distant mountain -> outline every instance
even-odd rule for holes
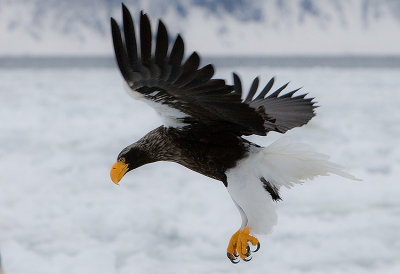
[[[129,0],[124,3],[129,7],[134,16],[138,17],[140,10],[149,13],[155,27],[157,18],[163,18],[173,38],[178,32],[182,33],[190,49],[195,49],[204,54],[276,55],[343,54],[377,54],[381,55],[400,54],[400,1],[394,0],[167,0]],[[0,0],[0,55],[112,55],[109,21],[111,16],[121,21],[121,10],[120,1],[110,0]]]

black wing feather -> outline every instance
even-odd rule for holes
[[[129,59],[130,63],[132,67],[137,69],[137,65],[138,61],[137,50],[137,44],[136,39],[135,30],[132,17],[126,6],[122,3],[123,15],[124,33],[126,46]]]
[[[212,65],[210,64],[209,64],[198,70],[195,77],[191,82],[186,85],[185,84],[185,89],[188,89],[200,86],[206,83],[211,79],[214,74],[214,69]]]
[[[128,62],[128,56],[125,49],[124,48],[121,35],[118,24],[116,22],[112,17],[111,19],[112,35],[115,54],[118,66],[124,78],[127,82],[132,80],[131,79],[133,78],[131,73],[130,65]]]
[[[147,15],[142,12],[141,11],[140,22],[140,32],[141,52],[141,62],[146,66],[150,66],[151,59],[152,39],[151,27],[149,19]]]
[[[176,39],[170,55],[169,62],[171,66],[171,71],[169,77],[167,81],[169,82],[173,82],[178,78],[182,71],[182,69],[181,65],[184,54],[184,44],[182,39],[180,35],[178,35]]]
[[[233,73],[234,85],[234,93],[240,96],[241,98],[242,94],[242,86],[241,81],[239,77],[236,73]]]
[[[284,98],[293,97],[291,96],[302,88],[298,88],[281,96],[281,98]]]
[[[252,85],[251,86],[247,96],[245,100],[243,101],[246,103],[247,103],[252,100],[252,99],[258,88],[259,82],[259,77],[256,77],[253,81]]]
[[[279,96],[282,91],[287,87],[289,83],[285,84],[269,95],[268,94],[272,87],[274,82],[274,77],[270,80],[258,96],[254,97],[258,83],[258,76],[254,81],[244,102],[259,112],[264,119],[264,126],[266,131],[277,131],[283,133],[292,128],[301,126],[307,123],[311,118],[315,116],[314,110],[316,107],[313,101],[314,98],[305,98],[307,94],[303,94],[292,97],[300,88]],[[233,74],[233,77],[235,85],[235,93],[241,93],[241,85],[240,80],[236,74]]]
[[[273,76],[269,81],[264,88],[256,98],[255,100],[262,99],[264,98],[266,94],[270,91],[274,83],[275,79]]]
[[[288,86],[289,82],[285,84],[279,88],[274,92],[270,95],[269,94],[268,98],[274,98],[278,97],[281,91],[282,91]]]
[[[169,60],[169,64],[173,66],[180,66],[184,55],[184,43],[182,37],[179,35],[177,35],[176,39],[171,52]]]
[[[155,63],[161,67],[164,65],[167,54],[168,48],[168,43],[169,39],[168,38],[168,34],[167,30],[165,26],[161,20],[159,20],[156,45],[155,56]]]
[[[195,52],[191,54],[191,55],[186,61],[184,65],[180,76],[174,83],[177,87],[180,87],[192,81],[196,75],[198,68],[200,64],[200,59],[199,55]]]

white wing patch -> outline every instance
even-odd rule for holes
[[[325,176],[330,174],[335,174],[353,180],[360,180],[345,172],[343,167],[329,161],[326,155],[312,151],[308,145],[290,141],[290,138],[285,137],[278,140],[269,146],[264,148],[253,148],[248,157],[240,161],[236,167],[229,170],[226,173],[228,181],[228,191],[234,201],[237,205],[242,210],[241,215],[245,213],[247,220],[242,217],[243,222],[242,227],[248,225],[253,233],[260,234],[265,234],[270,232],[277,221],[277,217],[274,208],[274,203],[269,193],[265,190],[260,178],[263,177],[269,182],[279,189],[282,186],[289,188],[296,184],[303,183],[304,180],[311,179],[317,176]]]
[[[157,95],[160,91],[155,91],[147,95],[144,95],[130,88],[129,85],[125,84],[125,89],[128,93],[131,96],[135,99],[144,102],[157,111],[157,113],[161,116],[163,120],[163,124],[167,127],[181,128],[187,125],[187,124],[183,122],[183,118],[188,117],[188,115],[181,111],[177,109],[171,107],[165,104],[154,101],[148,97],[153,97]]]

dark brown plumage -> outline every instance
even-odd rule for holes
[[[244,139],[228,132],[210,133],[204,131],[186,130],[182,131],[174,128],[167,128],[163,126],[151,131],[138,141],[124,149],[119,155],[117,159],[124,158],[130,171],[145,164],[160,161],[166,161],[175,162],[204,175],[223,182],[227,187],[227,181],[225,173],[227,169],[234,167],[237,161],[245,157],[248,152],[251,143]]]

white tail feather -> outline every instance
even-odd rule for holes
[[[262,172],[265,179],[278,187],[283,186],[290,188],[295,184],[302,183],[307,179],[311,179],[317,176],[326,176],[330,174],[334,174],[353,180],[360,180],[345,171],[343,167],[328,160],[329,156],[312,151],[309,145],[296,142],[287,137],[283,137],[267,147],[263,149],[263,162],[265,170]]]
[[[228,191],[237,206],[242,216],[242,227],[249,226],[252,233],[261,234],[268,234],[276,223],[277,217],[274,208],[274,204],[271,197],[266,190],[260,180],[261,176],[278,188],[284,186],[289,188],[296,184],[303,183],[304,180],[311,179],[317,176],[325,176],[331,173],[353,180],[359,180],[344,171],[344,168],[329,161],[329,157],[323,154],[317,153],[311,150],[310,146],[293,141],[285,137],[278,140],[269,146],[264,148],[254,148],[248,157],[240,161],[236,167],[227,171],[228,185]]]

